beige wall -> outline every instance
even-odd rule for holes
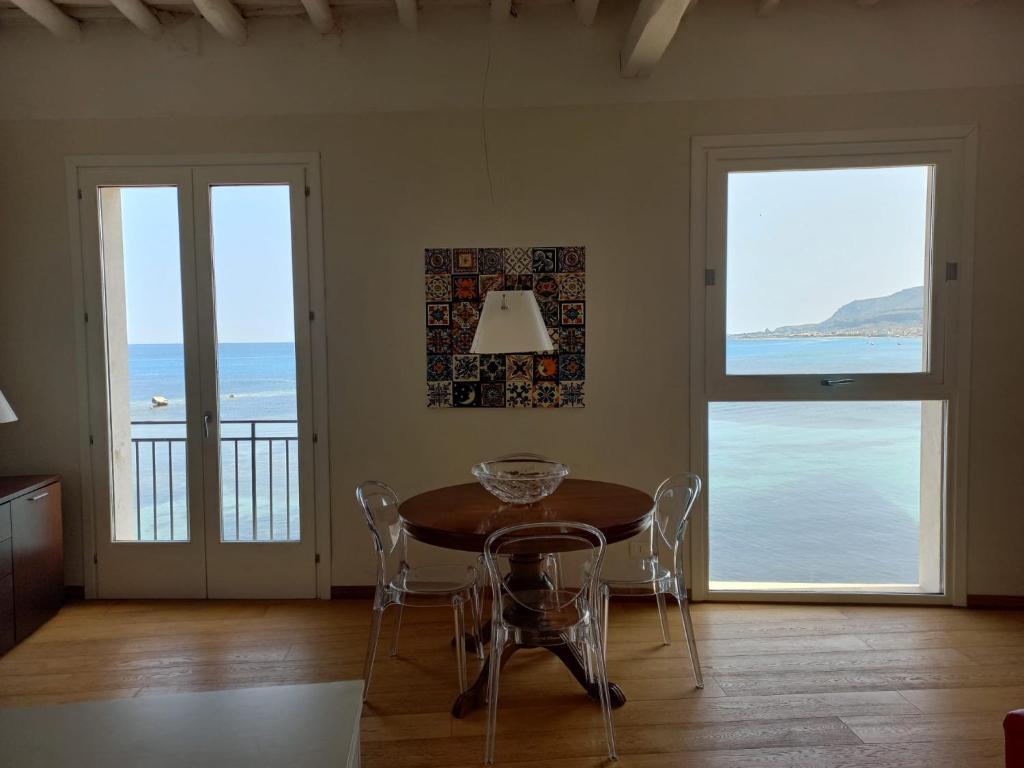
[[[319,40],[298,20],[253,23],[251,45],[237,50],[187,25],[155,45],[116,25],[92,25],[81,47],[61,45],[31,28],[0,31],[0,71],[18,73],[0,84],[0,383],[22,420],[0,428],[0,472],[56,470],[66,476],[67,575],[70,583],[82,582],[75,352],[63,163],[68,154],[129,154],[318,151],[322,154],[327,276],[334,584],[369,583],[372,573],[369,545],[351,493],[361,478],[385,477],[406,495],[448,482],[465,481],[472,462],[501,451],[526,448],[560,456],[581,476],[598,476],[648,487],[687,462],[689,140],[692,135],[977,124],[979,144],[970,483],[968,592],[975,594],[1024,594],[1024,452],[1024,409],[1012,381],[1024,375],[1018,295],[1024,280],[1019,214],[1024,196],[1024,4],[991,0],[981,4],[894,1],[866,11],[845,2],[797,2],[767,20],[753,19],[749,3],[702,1],[650,82],[628,82],[616,77],[617,48],[629,11],[616,3],[604,9],[594,30],[582,30],[565,7],[532,10],[494,32],[487,120],[495,203],[491,203],[483,160],[480,103],[487,34],[486,16],[473,11],[427,11],[416,39],[391,20],[367,15],[350,23],[340,42]],[[584,243],[588,249],[588,408],[551,412],[428,411],[423,404],[422,248],[440,244]]]

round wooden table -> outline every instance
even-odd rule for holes
[[[609,544],[636,536],[650,525],[653,500],[647,493],[624,485],[588,480],[568,479],[550,496],[532,505],[512,505],[501,502],[477,483],[446,487],[415,496],[402,503],[399,510],[404,528],[410,536],[424,543],[446,548],[481,553],[488,535],[501,528],[519,523],[566,521],[587,523],[601,530]],[[516,582],[515,588],[551,588],[545,569],[546,552],[529,555],[514,555],[510,578]],[[599,699],[596,686],[588,682],[583,661],[575,645],[568,643],[560,646],[544,646],[560,659],[592,698]],[[474,683],[457,698],[452,711],[459,719],[486,702],[487,668],[486,662]],[[612,705],[618,707],[625,703],[625,696],[616,684],[610,682]],[[510,644],[505,649],[501,661],[502,667],[519,647],[531,647]],[[489,633],[489,622],[484,628],[485,638]]]

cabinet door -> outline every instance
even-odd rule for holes
[[[14,500],[12,507],[15,629],[17,641],[22,641],[55,614],[63,602],[63,559],[62,542],[61,487],[58,482]]]

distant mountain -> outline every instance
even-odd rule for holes
[[[786,326],[754,333],[736,334],[737,338],[844,336],[891,336],[910,337],[922,335],[923,321],[923,285],[902,290],[888,296],[855,300],[840,307],[831,317],[820,323]]]

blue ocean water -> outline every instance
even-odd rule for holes
[[[896,373],[921,372],[923,368],[923,350],[921,337],[818,337],[746,338],[728,337],[726,347],[726,370],[729,375],[770,374],[861,373]]]
[[[711,535],[710,567],[712,581],[757,581],[915,584],[918,578],[922,406],[920,402],[762,403],[712,403],[709,409],[710,472],[707,484]],[[729,373],[920,371],[923,351],[920,338],[852,338],[728,339],[727,356]],[[259,444],[255,458],[259,484],[254,516],[249,483],[253,472],[246,441],[239,444],[239,493],[235,493],[235,448],[230,438],[249,434],[247,425],[223,425],[222,475],[223,538],[285,538],[298,532],[297,449],[276,441],[273,449],[275,516],[273,530],[268,516],[270,446]],[[222,419],[296,419],[294,345],[284,344],[221,344],[219,367]],[[133,345],[129,346],[132,420],[184,421],[185,414],[184,365],[181,345]],[[157,462],[155,477],[145,456],[140,463],[141,507],[154,508],[153,485],[157,486],[156,514],[142,519],[142,537],[171,538],[170,521],[175,520],[174,539],[186,537],[184,444],[177,444]],[[135,426],[135,437],[184,435],[181,425]],[[259,435],[295,434],[293,425],[262,425]],[[168,495],[160,490],[172,484],[177,503],[171,516]],[[155,409],[150,400],[156,394],[167,398],[169,405]]]
[[[295,352],[293,343],[227,343],[219,345],[218,371],[221,419],[296,419],[296,392]],[[129,371],[132,420],[185,420],[185,407],[184,351],[180,344],[131,344],[129,348]],[[150,399],[157,395],[165,397],[169,405],[155,409]]]

